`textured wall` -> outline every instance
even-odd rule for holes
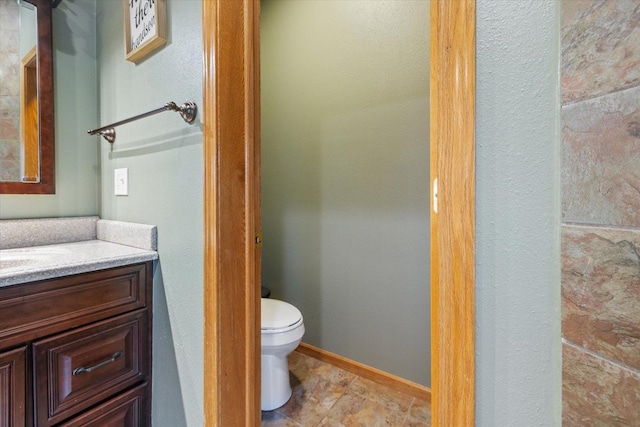
[[[91,142],[101,146],[102,191],[100,216],[105,219],[138,222],[157,225],[159,262],[154,275],[153,424],[157,427],[201,427],[203,423],[203,322],[203,160],[201,123],[199,117],[193,125],[186,124],[176,112],[165,112],[117,128],[117,140],[112,147],[99,137],[92,137]],[[125,60],[121,0],[99,0],[97,11],[97,58],[99,77],[99,123],[106,124],[157,108],[170,101],[181,103],[191,100],[202,106],[202,2],[198,0],[167,1],[168,43],[136,64]],[[129,196],[114,196],[114,172],[115,168],[129,168]]]
[[[262,150],[263,284],[271,288],[275,297],[291,302],[302,311],[305,321],[305,342],[425,385],[430,385],[429,212],[429,110],[428,87],[429,2],[365,1],[267,1],[262,2],[261,24],[262,84]]]
[[[96,0],[79,0],[74,2],[64,1],[53,12],[54,84],[54,89],[56,164],[56,195],[0,195],[0,219],[94,215],[98,214],[99,171],[98,145],[94,139],[86,136],[86,130],[95,126],[98,119],[96,98],[97,88],[95,22]]]
[[[496,0],[477,0],[476,180],[476,425],[486,427],[510,426],[547,427],[560,425],[561,391],[560,283],[559,129],[558,62],[560,5],[552,0],[508,1]]]
[[[585,0],[580,2],[564,1],[562,19],[562,127],[563,157],[562,178],[563,200],[562,298],[563,370],[563,421],[566,426],[601,425],[635,425],[640,418],[640,154],[638,147],[640,129],[640,4],[633,0],[606,1]]]

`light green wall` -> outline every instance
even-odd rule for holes
[[[153,416],[154,427],[203,426],[203,402],[203,167],[202,135],[200,115],[194,125],[186,124],[176,112],[165,112],[116,128],[117,139],[113,146],[96,136],[94,142],[101,146],[101,218],[146,223],[158,226],[159,265],[154,276]],[[99,123],[106,124],[157,108],[170,101],[181,103],[191,100],[202,106],[202,4],[200,0],[167,0],[168,43],[137,64],[124,60],[122,0],[99,0],[97,4],[97,46]],[[114,168],[129,168],[129,196],[113,196]]]
[[[94,215],[98,214],[99,172],[98,147],[94,139],[86,136],[86,130],[94,126],[98,118],[96,98],[97,92],[95,37],[95,0],[65,1],[53,11],[54,83],[55,109],[56,179],[56,193],[52,195],[0,195],[0,219]]]
[[[553,0],[477,0],[476,115],[476,427],[538,426],[561,426],[560,252],[559,83],[560,2]]]
[[[263,285],[272,288],[273,296],[295,304],[303,313],[306,332],[303,341],[326,350],[425,385],[430,385],[429,204],[429,1],[297,1],[263,0],[261,14],[262,153]]]

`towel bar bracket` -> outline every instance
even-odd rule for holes
[[[197,115],[197,105],[193,102],[187,102],[178,107],[173,101],[167,104],[171,110],[179,112],[184,121],[190,124],[194,121]]]

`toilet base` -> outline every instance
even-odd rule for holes
[[[261,409],[264,411],[270,411],[278,408],[282,406],[290,399],[292,392],[289,377],[288,365],[286,356],[280,357],[273,355],[261,355]]]

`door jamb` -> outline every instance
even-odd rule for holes
[[[430,147],[431,189],[437,188],[437,213],[434,213],[434,198],[431,207],[431,263],[432,421],[434,426],[473,426],[475,422],[475,113],[475,0],[439,0],[431,2]]]
[[[256,241],[260,227],[259,192],[259,113],[259,46],[256,42],[259,23],[259,0],[203,0],[203,127],[204,173],[204,377],[205,426],[259,426],[261,418],[259,381],[260,375],[260,249]]]

